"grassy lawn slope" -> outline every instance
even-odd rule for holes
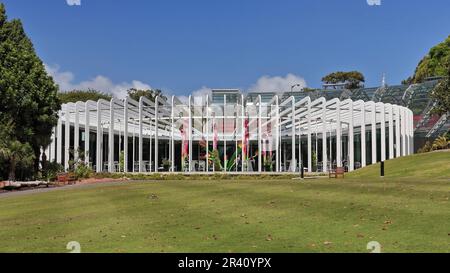
[[[443,151],[439,151],[428,153],[417,154],[407,157],[403,157],[393,160],[387,160],[385,163],[385,178],[405,178],[414,177],[431,178],[435,179],[438,178],[445,178],[450,179],[450,150],[445,150]],[[375,164],[351,173],[348,177],[357,178],[375,178],[380,176],[380,164]]]
[[[282,178],[274,180],[174,181],[154,181],[101,184],[57,190],[49,192],[0,197],[0,252],[68,252],[65,245],[72,240],[80,242],[82,252],[367,252],[367,242],[377,241],[381,244],[383,252],[450,252],[450,153],[448,151],[417,155],[386,162],[386,175],[385,179],[378,178],[379,166],[374,166],[355,172],[343,180],[315,179],[302,181]]]

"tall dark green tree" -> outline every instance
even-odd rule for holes
[[[450,35],[445,41],[437,45],[430,49],[429,53],[420,61],[417,67],[413,76],[403,82],[407,83],[418,83],[423,82],[426,78],[438,76],[446,76],[448,71],[448,65],[450,62]]]
[[[442,114],[449,113],[450,111],[450,60],[446,62],[446,66],[447,70],[444,79],[439,82],[439,83],[431,93],[430,95],[436,102],[435,109],[434,107],[433,111],[438,114]]]
[[[21,21],[16,19],[8,21],[4,5],[0,3],[0,115],[12,117],[15,126],[11,137],[23,144],[29,143],[35,155],[34,167],[35,173],[39,167],[40,149],[46,147],[50,141],[52,129],[57,123],[57,112],[60,108],[60,102],[57,95],[58,88],[51,77],[47,74],[43,64],[35,52],[32,42],[27,36],[22,25]]]

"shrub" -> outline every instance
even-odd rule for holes
[[[433,142],[432,149],[434,150],[438,150],[447,149],[449,147],[450,141],[447,140],[446,136],[440,136]]]
[[[418,153],[426,153],[431,151],[432,150],[432,146],[430,142],[428,140],[423,147],[418,150]]]
[[[55,162],[48,162],[42,170],[42,178],[51,181],[55,181],[57,178],[58,173],[62,172],[64,171],[64,167],[60,164]]]
[[[74,174],[77,180],[78,179],[85,179],[91,177],[92,173],[93,172],[91,168],[83,162],[77,162],[79,163],[75,164]]]

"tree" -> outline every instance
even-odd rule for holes
[[[20,20],[14,20],[8,21],[6,14],[4,5],[0,3],[0,90],[1,94],[0,105],[0,115],[5,116],[12,117],[15,125],[12,135],[12,139],[17,142],[15,146],[19,151],[25,151],[27,144],[31,147],[34,153],[34,171],[37,172],[39,165],[39,160],[41,148],[45,147],[50,141],[52,129],[56,124],[58,119],[57,112],[60,108],[60,103],[57,96],[58,87],[47,73],[42,62],[36,54],[32,43],[26,34]],[[25,146],[19,148],[18,142]]]
[[[415,83],[419,83],[423,82],[426,78],[438,76],[443,76],[447,75],[448,70],[448,66],[450,59],[450,35],[445,41],[439,44],[432,48],[426,56],[421,60],[416,68],[414,75],[404,82]]]
[[[365,78],[363,74],[360,72],[356,71],[344,72],[339,71],[329,74],[322,78],[322,82],[326,84],[344,84],[345,88],[352,90],[357,89],[363,87],[364,81],[365,83]]]
[[[104,93],[103,92],[92,89],[87,89],[89,90],[74,90],[67,92],[62,92],[58,93],[59,100],[63,103],[76,102],[80,101],[85,102],[89,100],[96,101],[100,100],[98,99],[103,99],[108,101],[112,99],[112,95]]]
[[[16,169],[18,162],[25,166],[32,166],[33,162],[35,158],[34,152],[32,148],[29,143],[22,143],[16,140],[8,141],[8,146],[0,148],[0,155],[9,161],[9,172],[8,181],[15,181],[16,177],[15,172],[16,174]]]
[[[9,166],[8,179],[10,181],[15,181],[16,177],[16,168],[19,163],[25,167],[29,167],[33,162],[35,156],[32,148],[29,143],[23,143],[15,139],[12,135],[14,129],[14,125],[11,120],[7,120],[3,119],[0,128],[0,157],[8,162]]]
[[[127,93],[129,97],[137,101],[139,101],[140,97],[145,97],[151,101],[154,102],[157,96],[158,96],[164,100],[168,100],[167,99],[163,94],[161,90],[157,89],[152,90],[152,89],[143,90],[134,88],[132,88],[127,90]]]
[[[433,112],[437,113],[438,114],[444,114],[450,112],[450,59],[447,64],[446,63],[447,69],[446,77],[442,80],[439,83],[433,90],[430,95],[431,97],[436,103],[435,108],[434,106]]]

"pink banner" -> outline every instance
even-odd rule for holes
[[[218,133],[216,121],[217,120],[213,119],[213,135],[214,133],[213,140],[213,150],[217,150],[218,148]]]
[[[248,150],[249,134],[249,121],[247,117],[244,122],[244,139],[242,147],[244,156],[244,160],[247,160],[248,158],[248,154],[249,148]]]

